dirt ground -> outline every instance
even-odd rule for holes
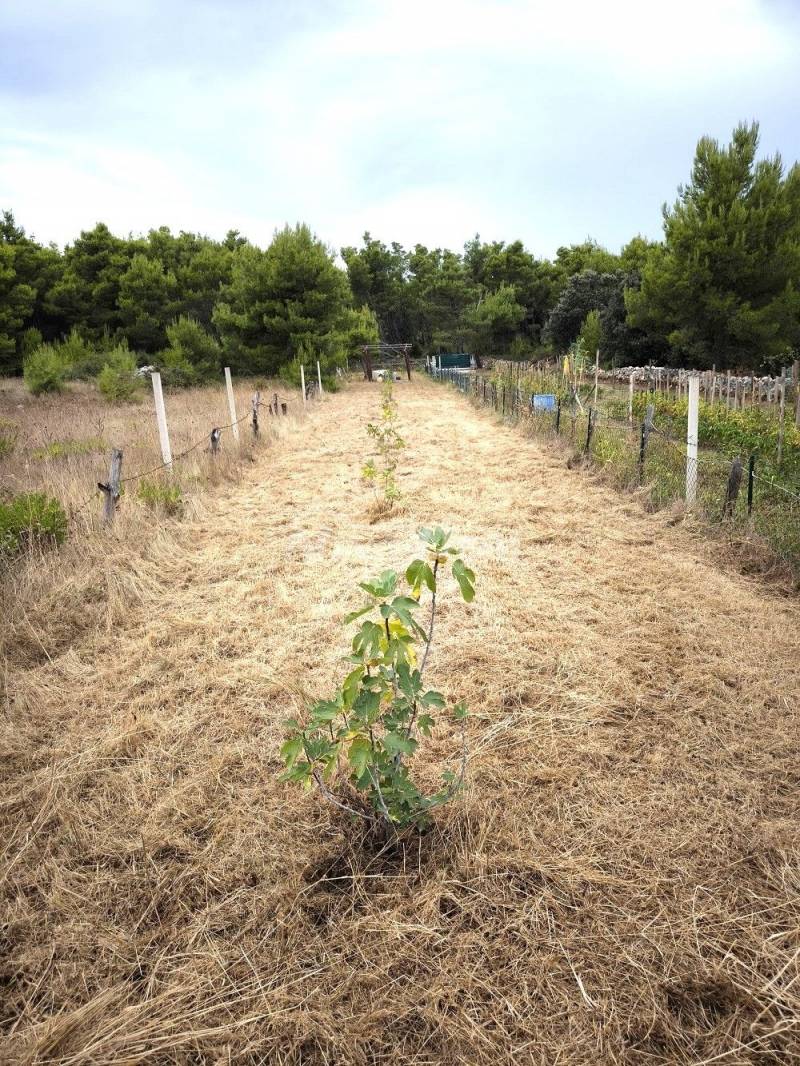
[[[369,522],[370,493],[358,476],[369,449],[364,426],[379,410],[379,386],[356,385],[326,400],[304,426],[259,454],[238,483],[213,490],[193,517],[160,527],[136,553],[110,552],[105,569],[79,576],[68,556],[54,594],[16,614],[2,645],[5,684],[0,693],[0,1060],[29,1063],[321,1063],[768,1064],[800,1062],[799,604],[721,566],[668,515],[652,515],[445,387],[421,381],[395,386],[405,450],[400,467],[401,506],[386,520]],[[320,797],[278,782],[281,722],[331,687],[349,647],[341,617],[362,601],[356,583],[389,566],[400,570],[417,554],[415,528],[433,522],[451,529],[478,581],[473,605],[445,592],[428,679],[470,708],[468,785],[424,837],[382,853]],[[417,759],[416,773],[432,783],[454,750],[455,738],[443,726]]]

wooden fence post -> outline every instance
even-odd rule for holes
[[[103,521],[107,524],[112,524],[114,520],[117,502],[120,496],[120,483],[123,452],[115,447],[112,451],[108,484],[98,483],[98,487],[104,494]]]
[[[726,488],[726,492],[723,510],[723,517],[733,515],[739,492],[743,474],[743,464],[740,457],[736,457],[731,466]]]
[[[251,401],[252,409],[252,428],[254,437],[258,439],[259,433],[259,425],[258,412],[260,401],[260,392],[256,391],[253,396]]]
[[[628,415],[628,421],[632,426],[633,418],[633,407],[634,385],[634,375],[632,372],[629,377]]]
[[[639,455],[639,483],[643,483],[644,475],[646,449],[653,423],[655,408],[655,404],[651,403],[646,406],[646,414],[641,426],[640,446]]]
[[[224,370],[227,394],[231,426],[234,438],[238,443],[239,439],[239,428],[237,422],[237,416],[231,376],[231,372],[229,367],[225,367]]]
[[[594,374],[594,396],[593,405],[596,409],[598,400],[598,387],[599,367],[600,349],[597,347],[596,352]]]
[[[407,376],[409,383],[411,380],[411,369],[410,354],[409,347],[405,346],[403,349],[403,353],[405,365]]]
[[[154,395],[155,407],[163,462],[170,470],[172,467],[172,460],[170,443],[162,387],[160,372],[152,372],[151,377]]]
[[[689,383],[687,423],[686,480],[685,498],[687,507],[693,507],[696,502],[698,458],[699,389],[699,377],[695,374],[690,377]]]
[[[305,382],[304,367],[302,363],[300,366],[301,388],[304,408],[307,402],[306,395]]]
[[[319,360],[317,360],[317,372],[318,384],[320,399],[323,394],[323,389],[321,375],[321,369]]]
[[[215,456],[219,450],[219,443],[221,435],[221,429],[217,427],[214,427],[211,432],[210,437],[210,447],[212,456]]]

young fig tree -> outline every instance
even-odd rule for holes
[[[371,457],[365,462],[362,471],[362,477],[376,488],[381,487],[383,491],[383,502],[386,510],[390,510],[395,502],[400,496],[395,474],[399,461],[399,452],[405,445],[397,430],[397,408],[393,396],[392,379],[389,377],[384,379],[382,387],[381,415],[378,423],[368,423],[367,434],[375,443],[379,458]]]
[[[314,702],[305,723],[290,718],[281,753],[286,768],[282,779],[318,789],[325,799],[353,815],[394,832],[411,826],[422,829],[429,823],[431,811],[452,798],[462,786],[466,769],[465,706],[461,702],[449,707],[443,694],[424,685],[424,675],[432,643],[440,585],[449,571],[466,602],[473,601],[475,574],[462,561],[460,550],[449,545],[450,534],[439,528],[418,530],[426,555],[411,562],[403,578],[389,569],[373,580],[359,583],[367,602],[345,617],[345,625],[358,621],[348,658],[349,671],[332,697]],[[449,717],[460,729],[461,750],[454,767],[443,771],[441,788],[426,796],[410,775],[410,761],[436,725],[437,716]],[[429,604],[424,626],[419,619],[424,598]]]

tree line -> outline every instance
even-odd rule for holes
[[[635,236],[616,254],[590,240],[559,248],[553,259],[538,258],[519,241],[486,243],[476,235],[461,251],[383,243],[366,232],[360,245],[341,248],[340,258],[304,225],[283,228],[263,250],[233,230],[222,241],[162,227],[142,236],[117,237],[101,222],[62,250],[36,242],[6,210],[0,219],[0,373],[18,374],[33,354],[96,370],[107,351],[161,366],[180,384],[217,372],[223,361],[238,373],[296,376],[301,361],[320,359],[327,377],[365,342],[412,342],[418,355],[454,349],[485,356],[532,358],[580,343],[590,352],[599,346],[605,363],[619,365],[662,364],[772,370],[789,360],[800,345],[800,166],[785,169],[779,156],[757,160],[758,124],[739,125],[727,146],[705,137],[699,141],[689,182],[663,210],[664,234],[660,242]]]

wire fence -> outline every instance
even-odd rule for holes
[[[98,482],[91,492],[79,506],[68,509],[71,522],[83,515],[97,500],[98,494],[102,494],[106,500],[103,517],[106,522],[112,521],[124,486],[164,473],[171,474],[174,470],[174,466],[202,448],[213,458],[218,453],[223,433],[230,431],[238,438],[238,426],[246,422],[250,423],[253,437],[257,439],[261,432],[259,414],[262,409],[267,411],[271,417],[286,416],[293,399],[274,393],[270,402],[263,402],[260,398],[260,392],[255,392],[250,403],[250,409],[235,419],[221,426],[216,426],[179,452],[169,454],[169,458],[163,458],[161,462],[124,477],[120,476],[123,452],[119,449],[112,450],[110,475],[106,482]],[[316,385],[306,389],[306,399],[314,396]]]
[[[800,492],[760,469],[758,455],[727,455],[711,449],[701,449],[695,458],[687,456],[687,442],[674,436],[667,427],[646,418],[642,421],[617,417],[601,410],[552,394],[540,395],[511,384],[463,371],[431,368],[431,377],[451,384],[481,406],[489,407],[505,420],[518,423],[529,435],[566,444],[576,455],[603,469],[606,476],[619,488],[643,492],[654,511],[681,503],[696,515],[734,535],[760,541],[800,579]]]

